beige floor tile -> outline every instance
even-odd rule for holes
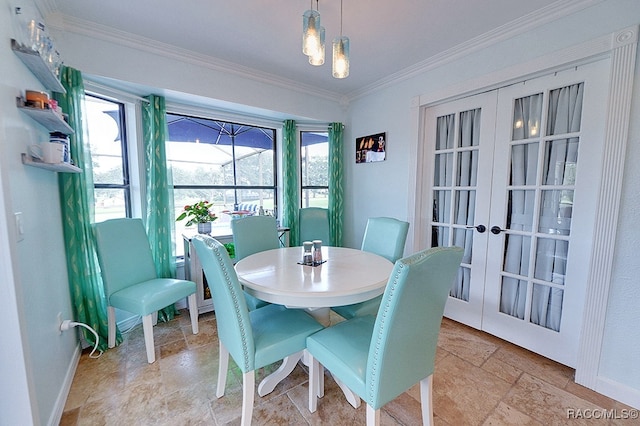
[[[525,372],[503,401],[510,406],[515,407],[521,412],[546,425],[563,425],[569,423],[579,425],[595,425],[608,424],[608,422],[595,419],[581,419],[571,415],[579,410],[591,410],[600,408],[598,406],[529,374]]]
[[[494,412],[490,414],[483,424],[485,426],[542,426],[542,424],[514,408],[502,402],[500,402]]]
[[[433,387],[433,394],[434,412],[442,419],[452,424],[477,425],[481,424],[488,415],[494,410],[498,403],[510,389],[511,385],[498,377],[466,361],[455,356],[451,356],[436,364]]]
[[[497,345],[483,337],[483,335],[467,327],[461,326],[451,321],[443,321],[438,341],[439,347],[445,347],[447,351],[461,358],[466,360],[476,366],[480,366],[498,349]]]

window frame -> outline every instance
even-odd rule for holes
[[[122,177],[122,184],[106,183],[97,183],[93,173],[92,180],[94,191],[100,189],[119,189],[123,190],[125,207],[125,217],[129,218],[133,216],[134,204],[132,198],[132,184],[130,167],[129,138],[129,130],[127,116],[128,106],[126,102],[107,95],[90,90],[85,89],[85,99],[92,98],[118,105],[119,134],[120,138]],[[95,208],[95,199],[94,201],[94,210]],[[89,145],[92,143],[88,141]]]
[[[329,162],[329,140],[327,139],[327,185],[304,185],[303,180],[303,145],[302,147],[303,139],[303,133],[327,133],[328,137],[328,128],[304,127],[299,128],[297,133],[298,141],[298,155],[299,159],[298,163],[299,175],[299,208],[308,207],[304,205],[304,190],[326,190],[327,194],[327,202],[328,204],[329,190],[329,174],[328,170]]]

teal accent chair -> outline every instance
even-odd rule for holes
[[[377,254],[393,262],[402,257],[404,249],[409,226],[408,222],[388,217],[375,217],[368,220],[363,239],[361,249],[365,251]],[[370,315],[376,315],[382,295],[373,299],[360,303],[332,308],[332,310],[344,318],[349,319],[359,316]]]
[[[233,236],[235,251],[235,260],[238,261],[252,254],[267,250],[279,248],[280,244],[278,237],[277,225],[275,217],[269,216],[249,216],[231,220],[231,227]],[[250,311],[267,305],[268,303],[250,295],[245,292],[245,298]]]
[[[204,235],[196,235],[192,241],[210,286],[214,300],[219,343],[219,369],[216,395],[220,399],[224,394],[227,375],[229,354],[243,373],[243,401],[241,425],[251,425],[255,387],[255,370],[271,364],[293,354],[301,354],[306,346],[306,337],[324,328],[304,310],[286,308],[282,305],[272,304],[249,312],[237,275],[225,247],[212,237]]]
[[[325,329],[307,338],[307,349],[310,355],[309,410],[315,413],[317,406],[317,396],[324,393],[321,384],[322,366],[367,403],[367,425],[378,425],[380,421],[380,408],[397,397],[415,384],[420,382],[423,424],[433,424],[432,395],[432,376],[434,369],[437,341],[446,301],[463,255],[463,249],[458,247],[438,247],[425,250],[397,261],[387,284],[377,316],[356,317]]]
[[[198,312],[196,298],[196,284],[191,281],[169,278],[158,278],[147,234],[141,219],[132,218],[110,219],[93,225],[98,259],[101,271],[107,304],[108,322],[108,348],[114,347],[116,334],[115,307],[141,316],[142,320],[148,363],[154,363],[155,357],[153,327],[157,322],[157,311],[166,307],[184,298],[188,298],[188,303],[193,334],[198,334]]]
[[[316,207],[300,208],[299,211],[299,243],[306,241],[321,240],[323,244],[327,246],[331,245],[328,209]]]

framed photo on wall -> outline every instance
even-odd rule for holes
[[[370,135],[356,138],[356,163],[363,163],[384,161],[386,158],[386,132]]]

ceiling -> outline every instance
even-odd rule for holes
[[[127,45],[196,56],[226,69],[300,86],[341,96],[351,96],[416,69],[425,64],[492,40],[502,40],[602,0],[406,0],[400,1],[366,0],[343,0],[343,35],[350,37],[350,74],[345,80],[331,77],[331,40],[340,34],[340,0],[319,0],[318,6],[327,41],[325,65],[318,67],[311,66],[301,51],[302,13],[311,7],[311,0],[248,0],[240,1],[220,0],[179,2],[174,0],[113,0],[104,2],[80,0],[35,0],[47,23],[53,22],[59,30],[89,34],[94,37],[126,41]]]

